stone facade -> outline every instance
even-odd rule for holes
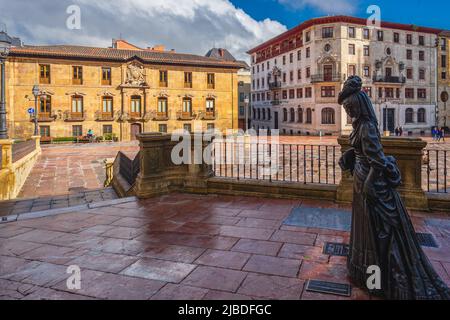
[[[439,107],[438,122],[439,126],[448,127],[450,126],[450,68],[450,31],[440,33],[438,49],[438,97]]]
[[[436,95],[436,38],[440,30],[383,22],[380,29],[368,28],[364,19],[340,16],[309,20],[279,36],[249,51],[252,56],[252,69],[253,127],[279,129],[282,134],[338,134],[351,132],[351,124],[344,111],[337,103],[337,96],[346,78],[354,74],[361,76],[367,91],[373,102],[380,124],[380,130],[394,131],[395,127],[403,127],[404,133],[417,134],[426,134],[435,123]]]
[[[221,62],[211,58],[167,52],[152,52],[147,49],[131,50],[110,48],[50,47],[19,47],[13,48],[6,64],[8,124],[10,137],[22,137],[31,135],[34,127],[27,110],[34,107],[33,85],[38,84],[46,102],[39,103],[38,114],[41,135],[56,137],[84,136],[90,128],[98,136],[113,132],[120,141],[134,139],[137,133],[164,131],[170,133],[176,129],[189,129],[214,127],[221,130],[237,128],[238,77],[236,72],[242,67],[236,63]],[[75,78],[77,71],[81,76],[81,80]],[[49,68],[47,78],[43,68]]]
[[[241,69],[238,73],[238,92],[239,96],[238,107],[238,116],[239,128],[245,130],[246,128],[245,122],[246,120],[246,111],[248,119],[252,118],[251,117],[251,102],[250,104],[251,96],[251,75],[250,71],[245,69]],[[249,100],[249,104],[246,106],[245,100],[247,97]],[[244,109],[247,108],[247,111]]]

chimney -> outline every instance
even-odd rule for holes
[[[224,55],[224,49],[220,48],[218,50],[220,57],[222,57],[223,59]]]

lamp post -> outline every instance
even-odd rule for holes
[[[34,85],[32,91],[32,93],[35,99],[34,118],[34,136],[38,136],[39,135],[38,128],[38,105],[39,89],[38,85]]]
[[[247,132],[249,128],[249,112],[248,108],[249,104],[249,98],[247,94],[244,100],[245,112],[245,131]]]
[[[6,89],[5,83],[6,79],[5,75],[6,63],[6,59],[9,53],[11,45],[11,38],[4,31],[0,31],[0,58],[1,76],[0,111],[0,139],[8,139],[7,127],[6,120],[6,108],[5,93]]]

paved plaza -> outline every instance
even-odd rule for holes
[[[143,201],[136,201],[60,215],[0,224],[0,298],[7,299],[374,299],[358,288],[353,288],[351,297],[342,297],[305,291],[305,283],[309,278],[349,284],[346,272],[345,257],[323,255],[324,242],[349,243],[349,232],[283,225],[284,220],[294,207],[305,207],[350,209],[322,201],[302,201],[223,196],[201,196],[182,194],[171,194]],[[442,278],[450,285],[450,221],[447,215],[411,212],[416,231],[432,233],[440,248],[424,248]],[[69,290],[65,282],[69,276],[66,271],[71,264],[81,268],[81,290]]]

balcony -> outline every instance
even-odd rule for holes
[[[215,83],[208,83],[207,85],[207,89],[215,89]]]
[[[185,82],[184,84],[184,88],[192,88],[192,82]]]
[[[272,90],[276,89],[280,89],[282,85],[281,81],[276,81],[274,82],[270,82],[269,85],[269,89]]]
[[[128,120],[133,121],[142,120],[143,117],[141,112],[131,112],[130,111]]]
[[[380,83],[384,83],[399,84],[403,84],[406,82],[406,78],[405,77],[383,76],[376,76],[374,77],[373,78],[373,82]]]
[[[332,73],[330,74],[319,74],[311,75],[311,83],[330,82],[340,82],[342,78],[341,74],[339,73]]]
[[[166,81],[160,81],[159,83],[159,87],[168,87],[168,82]]]
[[[154,112],[152,115],[152,120],[157,121],[165,121],[169,120],[169,117],[168,112]]]
[[[278,99],[274,100],[272,100],[271,103],[273,106],[281,105],[282,101]]]
[[[195,115],[191,112],[184,112],[180,111],[178,112],[177,113],[177,119],[180,120],[185,120],[183,121],[191,120],[195,119]]]
[[[85,119],[85,114],[82,112],[66,112],[65,114],[65,118],[64,120],[68,122],[75,122],[84,121]]]
[[[57,116],[56,114],[48,112],[39,112],[38,115],[38,122],[52,122],[56,120]],[[30,118],[32,119],[30,120],[34,120],[34,116]]]
[[[96,112],[95,116],[95,120],[98,121],[114,121],[114,113],[112,112]]]
[[[216,119],[215,112],[213,111],[204,111],[206,112],[202,112],[201,119],[204,120],[214,120]]]

